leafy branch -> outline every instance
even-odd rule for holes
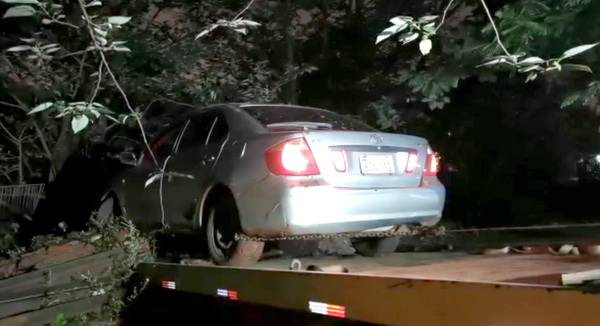
[[[225,27],[233,29],[233,30],[242,34],[247,34],[247,27],[254,27],[262,25],[257,22],[250,20],[246,20],[241,17],[251,6],[255,0],[251,0],[244,9],[237,14],[233,19],[229,21],[224,19],[221,19],[207,28],[206,28],[195,37],[195,39],[201,38],[207,35],[214,30],[219,27]]]
[[[591,49],[600,43],[586,44],[574,47],[566,51],[558,58],[543,59],[536,56],[530,56],[520,61],[520,58],[526,56],[526,53],[521,53],[511,54],[502,41],[499,31],[485,0],[480,0],[492,28],[495,34],[494,42],[499,46],[503,53],[502,55],[484,59],[486,61],[476,67],[481,67],[502,64],[507,64],[515,68],[521,73],[528,73],[526,82],[536,79],[538,75],[549,71],[566,69],[591,73],[593,72],[588,66],[577,64],[562,63],[562,61],[582,53]],[[436,20],[439,16],[424,16],[416,20],[410,16],[398,16],[390,19],[392,26],[385,29],[378,35],[375,43],[377,44],[394,35],[403,32],[399,37],[398,41],[405,45],[421,37],[419,48],[423,56],[429,54],[432,47],[431,38],[443,24],[450,8],[455,0],[450,0],[444,11],[440,23],[434,28]]]

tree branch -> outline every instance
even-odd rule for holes
[[[512,56],[508,51],[502,42],[500,38],[500,35],[492,16],[489,10],[485,1],[486,0],[480,0],[489,19],[496,36],[496,41],[500,46],[504,52],[508,57],[512,58]]]
[[[248,10],[255,0],[251,0],[245,8],[233,18],[233,22],[234,21],[243,15],[243,13],[244,13]]]
[[[443,13],[442,19],[440,23],[436,28],[434,31],[434,33],[444,24],[446,16],[449,10],[451,5],[452,5],[455,0],[450,0]]]
[[[156,166],[160,168],[157,160],[149,144],[141,121],[139,117],[135,114],[135,110],[132,108],[127,96],[122,88],[118,82],[109,65],[107,61],[104,53],[98,44],[92,27],[92,23],[84,4],[82,0],[78,0],[78,2],[82,11],[82,14],[86,22],[88,32],[93,42],[95,47],[101,58],[101,61],[114,83],[116,87],[122,96],[124,100],[128,110],[132,113],[140,129],[144,143],[145,144],[152,159]]]

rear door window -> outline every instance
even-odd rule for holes
[[[189,123],[185,130],[180,143],[178,147],[181,149],[192,147],[202,147],[210,142],[224,138],[228,131],[227,125],[224,120],[224,116],[218,111],[210,111],[191,118]]]
[[[314,129],[344,130],[349,131],[366,131],[373,132],[378,130],[362,122],[330,111],[313,108],[278,106],[251,106],[242,108],[266,128],[271,130],[292,128],[301,129],[304,127]]]

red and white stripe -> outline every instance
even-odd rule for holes
[[[346,308],[343,306],[324,303],[319,302],[309,301],[309,310],[314,313],[330,316],[342,318],[346,318]]]

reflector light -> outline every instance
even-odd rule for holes
[[[232,291],[224,289],[217,289],[217,296],[228,298],[233,301],[237,301],[238,300],[238,296],[237,291]]]
[[[331,150],[330,153],[333,164],[336,171],[341,172],[345,172],[346,170],[346,161],[344,153],[342,150]]]
[[[176,289],[176,285],[174,281],[163,281],[161,282],[162,288],[166,289],[170,289],[174,290]]]
[[[342,318],[346,318],[346,308],[343,306],[324,303],[319,302],[309,301],[309,310],[314,313],[319,314],[335,317]]]
[[[408,172],[410,173],[414,171],[417,165],[418,161],[418,157],[417,153],[410,153],[408,157],[408,160],[406,168],[406,172]]]

